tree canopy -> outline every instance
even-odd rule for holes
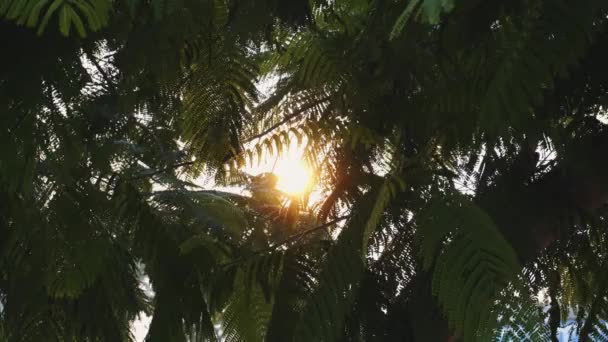
[[[147,342],[249,341],[556,341],[564,326],[581,341],[608,341],[608,128],[605,108],[608,100],[608,2],[597,0],[407,0],[0,0],[0,279],[0,341],[131,341],[131,324],[142,313],[152,316]],[[290,195],[277,189],[275,174],[248,175],[245,169],[266,156],[278,156],[295,143],[302,147],[306,161],[318,176],[318,196]],[[223,185],[247,189],[241,194],[221,191]],[[153,294],[142,289],[143,280],[150,282]]]

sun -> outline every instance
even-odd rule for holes
[[[277,188],[282,191],[290,195],[299,195],[309,191],[312,185],[313,175],[312,171],[301,159],[294,155],[290,155],[285,158],[278,160],[273,172],[278,178]]]
[[[317,180],[314,170],[306,162],[304,156],[304,146],[291,142],[289,146],[277,155],[265,154],[254,164],[246,168],[245,172],[252,175],[259,175],[265,173],[271,173],[277,176],[277,181],[276,188],[281,191],[291,196],[297,196],[311,193]]]

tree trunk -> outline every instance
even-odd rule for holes
[[[530,261],[574,227],[581,212],[592,212],[608,202],[608,133],[602,133],[591,137],[583,139],[566,153],[561,164],[529,185],[513,189],[497,188],[480,197],[477,202],[493,219],[502,233],[514,247],[522,263]]]

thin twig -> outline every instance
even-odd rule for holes
[[[168,167],[149,173],[145,174],[142,174],[138,176],[130,178],[129,180],[136,180],[154,176],[158,174],[173,170],[180,167],[189,166],[195,163],[194,161],[190,161],[188,162],[184,162],[172,165]]]
[[[221,265],[223,267],[228,267],[239,263],[254,256],[275,250],[279,247],[296,241],[309,234],[317,231],[331,226],[335,224],[351,217],[351,215],[345,215],[323,224],[303,231],[299,233],[293,235],[285,239],[266,248],[259,250],[255,251],[251,254],[244,257],[239,258],[231,262]]]
[[[268,249],[275,249],[280,246],[293,242],[298,240],[304,236],[316,231],[329,227],[335,224],[351,217],[351,215],[344,215],[324,224],[314,227],[296,234],[291,236],[280,242],[268,247]]]

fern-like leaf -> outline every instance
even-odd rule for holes
[[[433,278],[433,291],[443,308],[451,327],[467,341],[476,340],[477,332],[487,326],[495,323],[492,317],[491,304],[495,297],[509,282],[515,280],[520,268],[517,257],[511,246],[499,232],[487,214],[461,195],[456,195],[447,201],[443,199],[432,202],[420,215],[418,235],[425,267],[430,268],[434,263]]]
[[[38,27],[38,33],[42,35],[52,18],[56,17],[59,25],[59,30],[63,35],[68,36],[72,26],[81,37],[85,37],[88,31],[97,31],[106,25],[108,21],[108,17],[112,6],[112,2],[108,0],[101,0],[97,1],[87,0],[4,0],[0,2],[0,15],[10,20],[14,20],[20,25],[26,25],[29,27]],[[85,21],[87,25],[85,28]]]

